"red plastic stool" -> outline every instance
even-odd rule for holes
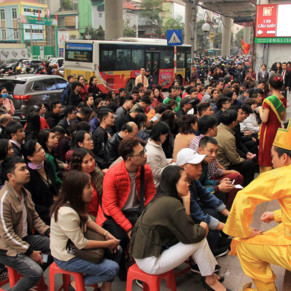
[[[144,282],[143,289],[145,291],[160,291],[160,282],[164,279],[166,280],[166,284],[167,288],[173,291],[177,291],[176,286],[175,279],[175,275],[173,270],[170,271],[159,275],[150,275],[146,273],[145,273],[138,268],[137,264],[133,264],[128,270],[127,279],[127,284],[126,291],[131,291],[132,289],[132,282],[135,280],[139,280],[143,282]]]
[[[8,266],[6,266],[8,271],[9,280],[10,286],[11,288],[15,286],[18,281],[23,277],[22,275],[12,268]],[[48,287],[45,283],[43,276],[40,281],[35,285],[34,290],[41,291],[47,290],[48,288]]]
[[[50,266],[49,275],[50,287],[49,291],[55,291],[55,275],[58,274],[62,274],[63,280],[63,284],[56,290],[58,291],[63,289],[64,291],[68,291],[68,287],[71,281],[71,277],[70,276],[72,275],[75,281],[76,285],[76,291],[86,291],[85,287],[84,286],[83,277],[81,273],[66,271],[60,268],[53,262]],[[90,287],[94,287],[94,291],[98,291],[98,283]]]

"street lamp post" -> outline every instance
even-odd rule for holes
[[[206,37],[210,30],[210,26],[209,23],[205,22],[202,26],[202,30],[204,31],[204,33],[205,44],[204,49],[208,48],[207,47],[207,39]],[[205,51],[205,55],[206,57],[206,53]]]

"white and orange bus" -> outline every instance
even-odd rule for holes
[[[174,48],[171,46],[167,46],[166,40],[154,39],[121,38],[117,41],[75,40],[66,41],[65,46],[65,58],[64,62],[65,78],[69,75],[83,75],[88,80],[93,75],[97,77],[100,90],[105,94],[110,90],[116,91],[120,88],[125,88],[129,93],[132,90],[136,77],[139,73],[140,68],[150,69],[155,84],[159,84],[165,88],[170,87],[175,78],[179,80],[180,84],[188,84],[191,72],[191,47],[187,45],[177,46],[177,72],[175,77],[174,72]]]

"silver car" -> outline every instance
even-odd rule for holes
[[[31,106],[36,104],[46,102],[44,103],[50,104],[53,102],[57,101],[61,102],[64,94],[64,90],[66,90],[68,83],[65,79],[60,76],[56,75],[45,75],[26,74],[22,75],[17,75],[4,78],[0,78],[0,87],[6,87],[9,93],[13,98],[13,100],[16,112],[16,115],[23,114],[26,116],[30,111]]]

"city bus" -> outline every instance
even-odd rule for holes
[[[159,84],[164,88],[169,88],[175,79],[179,80],[180,84],[186,85],[189,81],[191,72],[191,47],[186,45],[177,46],[177,65],[176,76],[174,76],[174,47],[167,45],[166,40],[129,38],[121,38],[117,41],[78,40],[70,40],[65,43],[65,48],[64,71],[65,77],[72,75],[76,76],[83,75],[85,79],[89,80],[91,76],[96,76],[98,80],[98,86],[103,93],[107,93],[110,90],[118,91],[119,88],[124,88],[130,93],[135,83],[135,79],[142,67],[150,70],[155,84]]]

